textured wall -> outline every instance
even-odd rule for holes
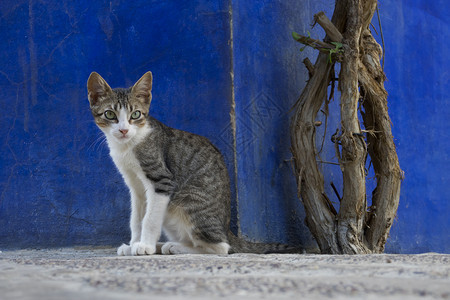
[[[238,173],[237,180],[238,208],[241,234],[248,237],[269,242],[283,241],[293,245],[301,241],[306,244],[312,243],[309,231],[303,222],[305,215],[303,208],[297,197],[297,189],[293,172],[293,165],[291,159],[289,129],[290,109],[296,101],[307,78],[307,73],[301,64],[302,56],[314,53],[308,50],[301,54],[299,47],[291,37],[291,31],[305,32],[311,30],[309,25],[313,14],[321,9],[332,9],[333,5],[324,1],[318,1],[310,4],[306,1],[233,1],[233,28],[234,34],[233,49],[234,88],[236,107],[236,151],[238,155],[237,169]]]
[[[385,68],[388,78],[386,87],[390,95],[388,100],[396,145],[401,167],[405,173],[405,179],[402,184],[401,197],[397,218],[391,231],[387,251],[396,252],[426,252],[430,251],[450,253],[450,159],[449,155],[450,145],[450,98],[446,88],[450,85],[450,45],[442,40],[450,38],[450,5],[448,1],[404,0],[402,1],[381,1],[380,6],[386,45],[386,59]]]
[[[85,89],[87,77],[95,69],[113,86],[129,86],[150,69],[154,75],[152,114],[168,125],[207,136],[223,151],[229,168],[235,197],[232,206],[234,230],[253,240],[311,244],[312,238],[303,223],[304,211],[297,197],[290,159],[288,124],[290,116],[288,112],[303,88],[307,75],[301,61],[307,55],[314,61],[314,52],[308,49],[301,53],[290,35],[292,31],[323,37],[320,28],[310,29],[313,14],[323,9],[330,17],[335,1],[246,1],[242,0],[154,1],[13,1],[8,0],[0,2],[0,112],[0,125],[3,130],[0,141],[0,248],[64,246],[73,245],[116,245],[128,239],[128,193],[108,154],[108,150],[90,115]],[[449,85],[449,45],[444,42],[449,35],[449,10],[446,1],[409,0],[399,1],[388,0],[380,3],[386,50],[386,67],[389,108],[401,166],[405,173],[399,210],[386,248],[390,252],[412,253],[431,251],[450,253],[449,194],[449,98],[444,89]],[[327,148],[331,135],[338,126],[338,114],[332,113],[330,118],[322,160],[334,161],[334,151]],[[341,186],[339,166],[323,165],[327,187],[331,195],[330,181]],[[329,109],[338,108],[335,100]]]

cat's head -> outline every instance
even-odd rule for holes
[[[98,126],[105,134],[107,138],[120,144],[125,144],[139,136],[148,128],[147,123],[147,117],[152,96],[151,92],[152,86],[152,72],[145,73],[131,88],[125,89],[118,88],[113,90],[104,79],[97,72],[92,72],[87,83],[88,95],[91,111]]]

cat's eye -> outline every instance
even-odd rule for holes
[[[109,120],[113,120],[117,118],[115,113],[113,111],[107,110],[104,114],[107,119]]]
[[[131,119],[137,119],[141,116],[141,112],[137,110],[138,111],[134,111],[131,115]]]

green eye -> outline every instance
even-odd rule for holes
[[[136,111],[132,113],[131,118],[132,119],[137,119],[141,116],[141,112],[140,111]]]
[[[108,110],[104,112],[105,117],[109,120],[113,120],[117,118],[116,117],[115,113],[109,110]]]

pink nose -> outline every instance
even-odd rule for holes
[[[125,136],[128,132],[128,130],[126,129],[120,129],[119,131]]]

